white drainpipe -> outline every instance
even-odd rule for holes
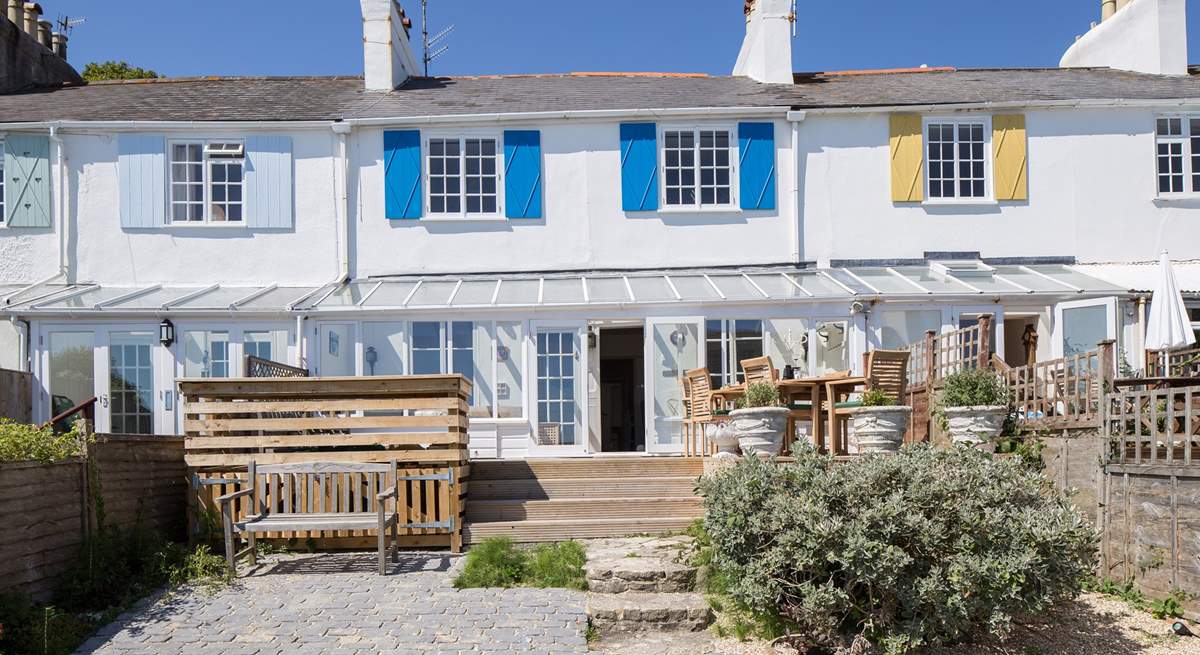
[[[795,214],[791,224],[791,263],[799,264],[802,256],[801,245],[804,218],[803,211],[803,201],[801,189],[801,155],[799,147],[800,131],[800,123],[805,120],[806,114],[802,111],[788,111],[787,119],[791,125],[792,163],[794,171],[792,182],[792,207]]]

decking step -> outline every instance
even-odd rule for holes
[[[622,478],[528,479],[504,480],[480,480],[473,478],[470,483],[470,501],[497,499],[550,500],[562,498],[587,498],[668,497],[695,497],[695,478],[688,476],[645,476]]]
[[[650,518],[582,519],[504,521],[494,522],[464,522],[463,535],[464,543],[469,544],[479,543],[490,537],[506,537],[520,543],[532,543],[628,536],[636,534],[660,534],[683,531],[694,521],[694,517],[655,517]]]
[[[629,592],[617,594],[588,593],[587,612],[589,621],[601,635],[624,632],[663,631],[697,631],[705,629],[712,621],[712,611],[703,595],[698,593],[656,593]]]
[[[697,497],[631,497],[627,498],[561,498],[550,500],[506,499],[474,499],[467,503],[466,521],[471,522],[482,522],[569,519],[658,517],[664,516],[697,518],[702,515],[701,499]]]
[[[690,476],[693,480],[703,474],[703,460],[698,458],[666,457],[646,457],[515,460],[473,460],[471,470],[472,480],[555,479],[654,477],[665,476]]]

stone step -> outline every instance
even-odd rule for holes
[[[529,479],[493,480],[476,478],[473,471],[470,483],[470,503],[478,500],[501,499],[550,500],[564,498],[679,497],[686,498],[695,497],[696,476],[652,476],[621,478]]]
[[[534,520],[491,522],[464,522],[463,539],[465,544],[476,544],[492,537],[506,537],[518,543],[536,543],[560,541],[575,539],[590,539],[628,536],[638,534],[661,534],[684,531],[694,521],[694,517],[654,517],[650,518]]]
[[[658,497],[631,497],[627,498],[559,498],[551,500],[507,499],[469,499],[466,510],[466,520],[472,522],[569,519],[658,517],[662,516],[699,518],[703,513],[700,498]]]
[[[637,457],[602,457],[558,459],[502,460],[474,460],[471,465],[472,481],[531,479],[549,480],[553,479],[640,478],[670,476],[686,476],[694,480],[703,474],[703,460],[699,458],[641,456]]]
[[[602,636],[614,633],[674,631],[697,631],[705,629],[713,620],[712,611],[703,595],[698,593],[663,593],[629,592],[613,594],[588,592],[587,613],[590,622]]]
[[[696,568],[687,563],[692,553],[692,538],[685,536],[676,536],[603,539],[588,542],[585,570],[589,590],[600,593],[648,592],[675,593],[698,591],[698,576]]]

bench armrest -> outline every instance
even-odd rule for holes
[[[395,498],[397,495],[397,490],[394,486],[393,488],[387,490],[376,495],[376,501],[382,501],[389,498]]]
[[[245,489],[229,493],[216,498],[217,502],[224,504],[241,497],[248,496],[254,493],[254,489],[252,488]]]

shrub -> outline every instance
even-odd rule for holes
[[[17,422],[4,418],[0,418],[0,462],[21,461],[36,461],[51,462],[66,459],[80,454],[85,443],[78,432],[74,429],[61,434],[56,434],[51,426],[41,427]]]
[[[509,587],[518,585],[525,577],[525,555],[517,549],[512,541],[506,538],[491,538],[472,548],[468,553],[465,566],[454,582],[455,588],[498,587]]]
[[[946,377],[939,398],[939,405],[944,408],[949,407],[962,407],[1008,405],[1009,397],[1007,387],[995,372],[988,369],[979,368],[958,371]]]
[[[745,408],[778,407],[782,405],[777,387],[773,384],[769,382],[756,382],[748,385],[745,393],[738,401],[738,408]]]
[[[705,526],[712,542],[712,564],[728,583],[728,595],[765,623],[781,620],[810,644],[832,649],[845,635],[863,634],[888,654],[957,641],[979,626],[995,634],[1006,633],[1015,617],[1041,611],[1057,600],[1077,594],[1093,569],[1098,538],[1093,528],[1046,479],[1015,461],[994,459],[973,449],[934,450],[926,446],[912,446],[891,457],[870,457],[843,465],[803,448],[789,465],[750,458],[699,483],[706,509]]]
[[[861,402],[863,407],[869,407],[892,406],[896,405],[896,399],[881,389],[869,389],[862,394]]]
[[[586,554],[582,545],[575,541],[567,541],[554,544],[541,544],[529,552],[526,568],[528,585],[543,588],[563,588],[585,590],[587,585],[583,567],[586,560]]]

